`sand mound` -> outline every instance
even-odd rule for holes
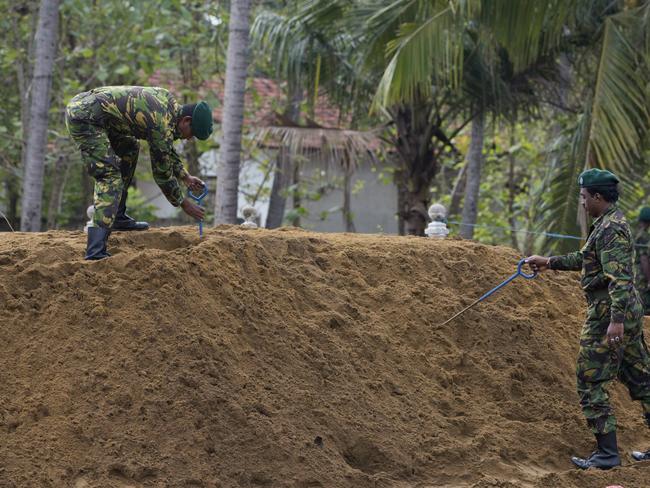
[[[513,250],[460,241],[312,233],[296,230],[264,231],[225,227],[209,230],[201,242],[192,227],[111,235],[112,259],[91,263],[81,260],[86,237],[81,233],[0,234],[0,299],[2,342],[0,353],[0,487],[293,487],[297,488],[380,487],[599,487],[617,483],[629,488],[650,486],[650,463],[634,465],[626,453],[624,467],[608,472],[579,472],[571,467],[569,455],[590,452],[592,439],[581,416],[574,390],[574,362],[584,306],[575,275],[549,273],[531,282],[519,279],[444,328],[437,324],[513,273],[518,257]],[[622,450],[650,447],[650,434],[640,419],[640,408],[619,385],[614,391]]]

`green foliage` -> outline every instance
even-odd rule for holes
[[[155,205],[148,203],[140,191],[135,187],[131,186],[128,191],[128,215],[137,220],[150,222],[155,221],[156,218],[155,213],[156,209]]]
[[[196,2],[192,0],[154,0],[145,2],[132,0],[62,0],[58,58],[55,66],[50,124],[50,141],[59,136],[67,137],[63,114],[64,107],[75,94],[97,86],[124,84],[137,85],[154,84],[152,78],[164,73],[170,78],[184,80],[169,87],[182,101],[198,99],[198,88],[204,80],[212,79],[223,71],[227,30],[227,18],[221,3],[215,0]],[[0,31],[4,37],[0,51],[0,172],[21,176],[21,155],[22,149],[21,112],[28,105],[26,97],[30,73],[34,34],[39,1],[33,0],[15,2],[0,0]],[[79,226],[89,196],[81,185],[81,173],[86,170],[77,160],[68,172],[58,226]],[[18,192],[21,182],[16,178],[10,180],[3,177],[2,181],[6,186],[0,206],[10,204],[7,189]],[[209,150],[215,142],[207,141],[198,144],[199,151]],[[45,182],[46,196],[51,187],[49,171]],[[76,160],[76,150],[69,145],[70,158]],[[147,156],[141,153],[141,169],[146,163]],[[215,105],[215,96],[211,94],[206,97]],[[44,198],[44,215],[49,212]]]

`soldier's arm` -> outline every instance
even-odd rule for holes
[[[179,206],[185,198],[179,184],[177,178],[182,178],[187,175],[173,146],[173,134],[170,128],[166,127],[157,127],[152,130],[149,140],[152,171],[154,179],[169,202],[174,206]]]
[[[602,238],[602,246],[599,254],[603,272],[609,280],[608,290],[611,300],[611,322],[616,323],[624,322],[626,311],[633,292],[633,255],[628,236],[624,229],[618,226],[610,225],[604,232]]]
[[[189,174],[186,169],[185,169],[181,159],[178,154],[172,145],[171,151],[172,149],[173,170],[174,176],[179,180],[183,181]]]
[[[565,255],[555,256],[549,257],[549,269],[556,270],[578,271],[581,270],[583,262],[583,256],[581,251],[577,251]]]

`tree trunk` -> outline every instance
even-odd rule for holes
[[[13,174],[9,172],[6,177],[5,184],[5,188],[7,200],[7,209],[6,216],[10,223],[10,224],[14,229],[19,228],[18,221],[18,203],[20,194],[19,191],[19,179]]]
[[[47,139],[48,115],[50,104],[50,93],[54,63],[57,47],[59,8],[59,0],[41,0],[38,25],[35,40],[35,62],[32,82],[29,124],[25,161],[25,174],[23,184],[23,196],[21,218],[21,231],[40,231],[41,223],[43,180]]]
[[[352,186],[352,181],[353,171],[349,159],[349,155],[346,150],[344,157],[348,160],[344,166],[343,208],[342,210],[344,227],[346,232],[357,232],[354,224],[353,213],[351,208]]]
[[[215,206],[215,224],[228,223],[236,223],[242,130],[244,106],[244,97],[248,64],[250,0],[231,1],[224,103],[223,122],[222,126],[223,134],[219,165]]]
[[[285,146],[280,146],[276,160],[276,165],[272,187],[269,202],[269,207],[266,224],[267,228],[272,229],[282,226],[286,207],[287,189],[291,181],[292,165],[292,156],[289,148]],[[295,124],[299,124],[300,112],[300,103],[302,102],[303,92],[300,86],[290,80],[289,83],[289,102],[285,111],[285,116]]]
[[[448,212],[448,215],[457,215],[460,211],[460,206],[465,189],[467,164],[465,163],[461,168],[456,179],[451,195],[451,199]]]
[[[515,203],[516,193],[515,170],[515,156],[511,151],[508,155],[509,166],[508,177],[508,217],[511,230],[511,241],[514,248],[519,250],[519,244],[516,229],[516,219],[514,207]],[[515,127],[513,127],[511,132],[510,145],[512,147],[516,144],[515,134]]]
[[[467,178],[460,233],[463,238],[472,239],[474,232],[474,224],[476,224],[478,209],[481,172],[483,157],[484,132],[485,116],[484,112],[480,112],[472,122],[471,139],[467,160]]]
[[[432,138],[434,127],[430,121],[431,106],[423,100],[412,105],[408,105],[391,108],[391,114],[397,129],[397,138],[395,145],[399,160],[399,167],[395,174],[398,191],[399,212],[404,224],[403,232],[409,235],[423,236],[428,220],[428,207],[431,198],[430,191],[431,182],[437,170],[437,162],[435,158]]]
[[[397,190],[397,207],[398,229],[398,235],[405,235],[405,226],[404,209],[406,205],[406,187],[404,183],[403,171],[401,169],[397,169],[394,173],[394,183]]]
[[[269,203],[268,213],[266,223],[266,228],[273,229],[282,226],[286,204],[286,200],[287,196],[286,191],[291,181],[291,162],[289,154],[289,149],[285,147],[280,147],[276,157],[276,165]]]
[[[295,217],[292,220],[291,225],[295,227],[300,227],[301,224],[300,219],[300,214],[299,210],[302,206],[302,202],[300,186],[300,165],[298,161],[294,159],[293,164],[293,175],[292,182],[294,189],[292,193],[292,200]]]
[[[58,228],[57,223],[57,219],[60,212],[69,165],[68,166],[69,160],[63,152],[61,152],[57,159],[52,172],[52,184],[50,197],[48,207],[46,229],[54,229]]]

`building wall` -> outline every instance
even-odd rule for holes
[[[397,227],[396,211],[397,207],[397,192],[392,182],[384,182],[387,167],[374,166],[366,162],[359,165],[352,178],[353,193],[351,203],[354,224],[357,232],[397,234]],[[343,171],[336,165],[328,165],[315,161],[308,161],[302,166],[301,177],[303,181],[317,181],[322,185],[328,181],[330,189],[322,193],[319,199],[303,198],[301,203],[307,209],[308,215],[301,217],[301,226],[311,230],[323,232],[345,232],[345,227],[342,214],[343,196]],[[265,180],[265,173],[257,161],[247,161],[242,164],[240,175],[239,216],[243,207],[249,204],[251,193],[263,182],[269,193],[272,183],[272,175]],[[138,187],[148,202],[156,207],[156,216],[166,223],[179,217],[182,212],[169,204],[153,181],[138,180]],[[201,159],[202,173],[211,190],[204,203],[211,213],[214,205],[218,151],[212,151],[203,155]],[[268,208],[268,197],[262,197],[256,202],[255,207],[260,215],[260,224],[265,225]],[[285,215],[292,209],[292,199],[288,196]],[[310,192],[320,185],[312,184],[310,188]],[[274,152],[269,152],[267,156],[274,159]]]

